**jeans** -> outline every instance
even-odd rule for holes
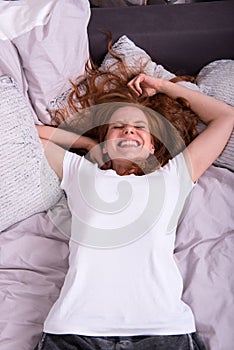
[[[110,336],[106,337],[98,337],[78,335],[71,335],[69,334],[59,335],[43,333],[41,340],[35,350],[205,350],[205,347],[199,338],[196,333],[180,335],[150,336],[128,336],[114,337]]]

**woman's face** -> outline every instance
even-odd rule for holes
[[[104,145],[103,149],[103,153],[108,153],[110,159],[126,159],[131,161],[142,160],[147,159],[149,155],[154,153],[154,146],[152,142],[152,138],[149,131],[149,126],[148,121],[143,111],[136,107],[130,106],[120,108],[113,113],[110,119],[109,126]]]

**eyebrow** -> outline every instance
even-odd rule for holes
[[[146,121],[138,120],[139,121],[135,121],[131,124],[143,124],[148,125],[148,123]],[[112,122],[109,124],[114,124],[118,123],[123,124],[128,124],[122,121],[117,121],[119,120]]]

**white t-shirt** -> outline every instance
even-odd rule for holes
[[[153,173],[142,176],[118,176],[114,170],[102,170],[82,157],[66,152],[64,160],[62,187],[67,194],[68,204],[72,214],[72,224],[70,244],[69,269],[59,297],[46,319],[44,327],[45,332],[57,334],[75,334],[93,336],[156,335],[186,334],[195,331],[194,317],[191,310],[181,299],[183,285],[181,276],[173,256],[176,227],[186,199],[194,185],[191,179],[182,152],[166,165]]]

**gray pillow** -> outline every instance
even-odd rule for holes
[[[234,106],[234,60],[228,59],[214,61],[203,67],[199,73],[197,79],[197,84],[202,92],[223,101],[232,106]],[[221,154],[214,163],[217,166],[226,168],[234,172],[234,130],[225,148]],[[200,121],[198,127],[199,131],[203,130],[206,126],[202,123]]]
[[[63,193],[60,186],[57,176],[50,167],[44,155],[44,152],[35,127],[31,110],[13,78],[5,75],[0,77],[0,162],[1,170],[0,193],[0,232],[4,230],[13,224],[26,218],[36,213],[46,210],[57,203]]]
[[[140,73],[140,69],[144,66],[144,73],[153,76],[160,78],[171,79],[176,75],[168,71],[161,65],[159,65],[153,61],[149,55],[141,48],[139,47],[131,40],[125,35],[123,35],[113,44],[112,50],[122,58],[128,68],[129,71],[136,75]],[[111,71],[112,69],[117,71],[118,64],[118,60],[113,57],[108,53],[107,53],[101,65],[100,69],[104,71]]]

